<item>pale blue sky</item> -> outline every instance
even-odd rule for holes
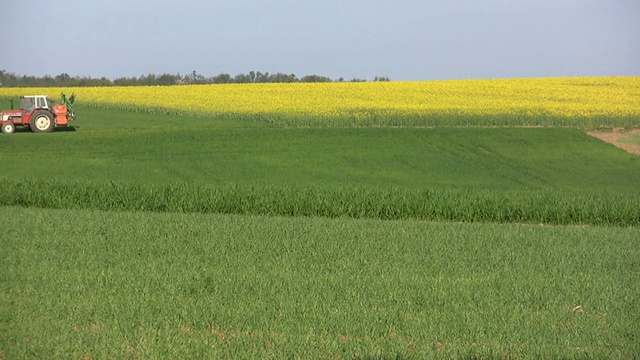
[[[412,80],[568,76],[640,75],[640,0],[473,0],[433,1],[405,0],[382,1],[374,0],[240,0],[226,1],[184,0],[180,1],[158,0],[0,0],[0,70],[31,75],[56,75],[64,72],[74,75],[112,78],[153,73],[189,73],[194,70],[208,77],[224,72],[234,75],[251,71],[293,73],[299,77],[310,74],[349,79],[387,76],[394,80]]]

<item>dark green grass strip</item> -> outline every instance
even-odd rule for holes
[[[4,179],[0,188],[0,205],[44,208],[146,211],[155,212],[243,214],[337,218],[342,217],[392,220],[401,219],[472,222],[571,224],[630,226],[640,226],[640,197],[637,193],[542,190],[520,191],[472,190],[415,190],[394,188],[340,187],[269,185],[244,185],[210,186],[180,183],[164,185],[153,185],[136,183],[85,181],[79,182],[36,180],[23,181]]]

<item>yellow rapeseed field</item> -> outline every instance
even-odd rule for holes
[[[429,119],[438,119],[438,124],[447,123],[447,118],[485,118],[508,119],[517,124],[518,119],[544,119],[625,118],[627,123],[640,123],[640,77],[576,77],[572,78],[542,78],[397,82],[252,84],[160,86],[148,87],[96,87],[67,89],[55,88],[0,88],[0,97],[37,93],[44,93],[56,98],[60,92],[75,92],[80,102],[100,106],[203,115],[249,116],[278,119],[313,119],[317,121],[342,119],[354,122],[376,119],[393,123],[393,119],[418,119],[428,126]]]

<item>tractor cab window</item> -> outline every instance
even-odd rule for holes
[[[35,108],[35,99],[31,97],[26,97],[22,98],[22,108],[25,112],[29,112]]]
[[[46,98],[42,97],[38,97],[37,100],[37,107],[40,108],[47,108],[47,105]]]

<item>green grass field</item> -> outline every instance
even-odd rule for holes
[[[337,129],[225,128],[202,129],[181,118],[182,123],[177,130],[104,131],[86,132],[82,128],[75,132],[56,133],[46,137],[35,137],[28,133],[2,137],[3,145],[21,149],[21,156],[3,159],[3,172],[6,177],[28,176],[34,178],[72,180],[91,180],[102,179],[156,183],[184,182],[214,184],[247,184],[326,185],[335,186],[360,185],[388,187],[448,189],[457,188],[482,189],[558,189],[601,190],[607,186],[625,189],[634,188],[637,183],[635,178],[640,172],[640,160],[588,136],[577,129],[522,129],[506,128],[494,129],[472,128],[398,129],[381,128]],[[140,122],[152,122],[155,118],[147,115],[140,118]]]
[[[163,184],[178,182],[220,185],[237,184],[358,186],[421,189],[506,189],[521,190],[544,189],[601,191],[607,189],[635,191],[640,170],[639,158],[588,136],[577,128],[345,128],[280,128],[254,122],[182,117],[99,110],[80,107],[77,111],[81,114],[74,131],[61,131],[43,136],[22,132],[0,138],[3,148],[19,149],[19,156],[4,157],[2,164],[2,177],[72,181],[101,180]]]
[[[77,131],[42,135],[24,132],[0,138],[4,147],[20,150],[20,155],[3,159],[0,192],[0,204],[61,208],[77,208],[282,215],[466,221],[488,221],[563,224],[639,225],[637,188],[640,168],[640,159],[571,128],[357,128],[279,128],[248,122],[111,112],[82,108],[78,111],[87,118],[79,122]]]
[[[6,359],[42,357],[81,358],[422,358],[434,357],[493,358],[630,358],[638,354],[638,295],[640,291],[638,228],[551,227],[510,224],[464,224],[427,222],[188,214],[169,214],[72,210],[49,210],[3,207],[3,212],[24,220],[20,227],[5,216],[0,219],[3,271],[0,286],[0,343]]]
[[[640,158],[597,140],[574,128],[283,128],[253,121],[180,117],[79,107],[75,131],[0,134],[0,147],[5,154],[0,167],[0,262],[0,358],[453,358],[632,358],[640,355],[640,310],[639,197]]]

